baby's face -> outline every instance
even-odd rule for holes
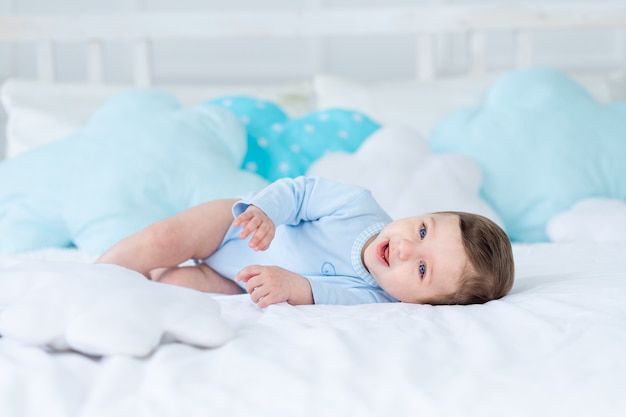
[[[363,256],[365,266],[383,290],[400,301],[412,303],[427,303],[435,297],[451,294],[458,288],[460,278],[468,261],[462,241],[458,215],[449,214],[428,214],[394,221],[387,226],[364,247]]]

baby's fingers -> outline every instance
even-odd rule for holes
[[[274,223],[267,217],[263,211],[256,207],[251,205],[246,211],[241,214],[234,220],[233,225],[237,227],[241,225],[242,229],[239,235],[240,239],[245,239],[252,235],[248,246],[255,250],[266,250],[269,246],[274,237],[275,229]]]
[[[249,235],[254,234],[256,233],[258,229],[261,224],[261,220],[255,217],[252,217],[252,218],[241,223],[242,229],[240,233],[240,238],[243,239],[247,238]]]
[[[240,226],[245,227],[248,222],[254,217],[254,214],[248,211],[245,211],[235,218],[233,222],[233,226],[238,227]]]
[[[285,300],[278,299],[275,294],[271,291],[261,286],[256,289],[250,293],[251,299],[259,308],[264,308],[270,305],[279,303]]]
[[[257,250],[265,250],[269,248],[270,244],[274,237],[274,228],[266,223],[263,223],[254,233],[250,240],[249,245],[252,249]]]

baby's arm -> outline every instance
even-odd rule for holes
[[[328,216],[337,216],[341,217],[346,215],[344,208],[348,205],[352,205],[352,210],[361,208],[359,202],[363,196],[370,194],[364,188],[347,185],[322,178],[301,176],[296,178],[282,178],[269,185],[250,198],[243,199],[233,207],[233,211],[238,214],[244,212],[249,205],[254,205],[263,211],[277,225],[297,225],[304,221],[315,221]],[[368,213],[373,209],[370,205],[362,209]],[[387,216],[381,208],[376,206],[382,216]]]
[[[246,283],[246,288],[252,299],[259,307],[264,307],[285,301],[293,305],[314,304],[311,287],[308,279],[300,275],[276,266],[268,266],[252,265],[242,269],[235,278],[236,281],[242,281]]]
[[[303,276],[276,266],[251,265],[242,269],[235,278],[236,281],[242,281],[246,283],[246,289],[252,299],[260,308],[285,301],[292,305],[321,304],[355,305],[369,303],[398,302],[379,288],[371,288],[367,287],[357,288],[342,288],[334,284],[322,283],[317,280],[310,281]],[[348,280],[352,277],[344,277]]]
[[[155,223],[117,243],[96,260],[97,263],[107,263],[116,264],[139,272],[148,277],[151,270],[158,268],[168,268],[175,267],[190,259],[203,259],[211,255],[220,245],[233,219],[231,209],[236,200],[232,199],[210,201],[191,208],[173,216]]]
[[[240,236],[241,239],[245,239],[250,235],[252,235],[248,246],[256,251],[269,249],[268,248],[275,235],[275,224],[262,210],[255,206],[251,205],[233,221],[233,225],[237,227],[241,225],[242,229]]]

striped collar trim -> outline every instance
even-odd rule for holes
[[[366,269],[362,261],[361,253],[364,246],[371,237],[381,232],[386,225],[383,221],[379,223],[376,223],[363,230],[356,239],[353,245],[351,253],[351,259],[352,265],[357,274],[368,284],[372,286],[379,287],[379,286],[372,276]]]

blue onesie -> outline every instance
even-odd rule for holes
[[[248,240],[239,239],[240,228],[230,227],[221,245],[215,253],[203,261],[223,276],[232,279],[243,268],[252,264],[278,266],[306,277],[311,285],[314,302],[318,304],[355,304],[398,301],[382,290],[365,268],[361,260],[361,250],[369,238],[380,232],[391,219],[372,197],[370,192],[364,188],[346,185],[318,177],[303,177],[280,179],[249,198],[238,201],[232,208],[235,217],[242,213],[250,204],[261,208],[276,225],[275,236],[267,250],[256,252],[247,246]]]

